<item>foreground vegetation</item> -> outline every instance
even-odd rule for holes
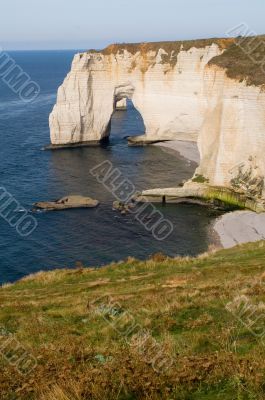
[[[169,259],[159,254],[144,262],[131,259],[100,269],[86,269],[79,265],[73,270],[62,270],[30,276],[13,285],[5,285],[0,291],[0,318],[2,330],[0,337],[1,358],[0,399],[78,400],[85,399],[192,399],[196,400],[209,399],[265,399],[265,352],[262,336],[265,293],[264,289],[265,273],[265,243],[259,242],[200,256],[196,259],[184,258]],[[19,370],[12,345],[7,351],[7,336],[22,345],[36,361],[36,366],[30,371]],[[238,315],[236,308],[230,306],[239,298],[248,301],[255,313]],[[162,363],[153,362],[158,353]],[[252,317],[254,324],[249,322]]]

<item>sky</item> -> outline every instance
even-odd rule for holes
[[[227,31],[243,22],[249,26],[250,31],[258,34],[265,33],[265,0],[120,0],[1,0],[0,29],[0,46],[6,50],[57,49],[88,49],[93,48],[100,49],[111,43],[194,39],[212,37],[224,37]]]

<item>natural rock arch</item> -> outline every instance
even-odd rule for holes
[[[76,55],[73,62],[71,71],[58,91],[57,102],[50,117],[51,141],[54,145],[98,142],[108,136],[111,117],[118,101],[125,97],[132,98],[136,108],[142,116],[146,129],[147,140],[181,139],[196,140],[200,128],[205,114],[205,104],[202,104],[203,81],[204,69],[210,59],[222,52],[215,43],[207,48],[191,48],[189,52],[180,51],[177,64],[172,67],[163,62],[164,49],[144,54],[139,51],[133,54],[125,50],[121,52],[108,54],[90,52]]]
[[[240,181],[240,188],[247,187],[254,182],[263,182],[260,195],[265,196],[264,182],[265,166],[264,154],[265,150],[265,96],[262,86],[249,78],[246,71],[246,80],[240,75],[240,80],[228,76],[231,72],[230,47],[234,41],[230,39],[211,39],[199,41],[152,43],[110,46],[101,52],[93,51],[75,55],[71,70],[58,92],[57,102],[50,116],[51,143],[54,147],[59,146],[98,143],[109,135],[111,118],[118,100],[128,96],[132,96],[135,107],[142,116],[146,130],[145,141],[171,140],[181,140],[198,141],[201,161],[196,173],[211,185],[228,186],[232,187]],[[228,55],[222,58],[226,51]]]

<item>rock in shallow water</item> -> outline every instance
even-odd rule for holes
[[[48,201],[38,202],[34,204],[34,210],[39,209],[47,210],[48,211],[61,210],[73,208],[90,208],[97,207],[99,203],[98,201],[91,198],[78,195],[70,195],[54,201]]]
[[[131,209],[135,207],[135,204],[131,203],[133,202],[128,203],[124,203],[119,201],[114,201],[112,207],[112,209],[118,211],[123,215],[125,215],[130,212]]]

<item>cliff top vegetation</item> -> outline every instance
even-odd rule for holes
[[[133,43],[129,43],[113,44],[108,46],[104,49],[100,51],[95,50],[91,50],[88,52],[93,52],[100,53],[104,55],[108,55],[121,53],[125,51],[125,50],[134,55],[139,52],[144,58],[148,52],[154,52],[155,56],[159,50],[163,49],[167,54],[162,55],[162,63],[168,63],[172,66],[176,66],[178,54],[182,50],[187,51],[194,47],[199,48],[203,48],[210,45],[214,43],[221,47],[223,49],[227,48],[233,40],[228,38],[222,39],[214,38],[212,39],[205,39],[182,41],[171,41],[153,42]]]
[[[169,54],[173,52],[178,54],[182,48],[185,52],[189,50],[193,47],[198,48],[203,48],[210,45],[214,43],[224,49],[231,45],[234,39],[226,38],[212,38],[210,39],[204,39],[181,41],[168,41],[154,42],[132,43],[128,43],[112,44],[108,46],[102,50],[89,50],[89,52],[99,52],[105,55],[116,54],[125,50],[126,50],[132,54],[136,54],[139,50],[143,55],[150,51],[153,51],[157,53],[159,49],[163,49]]]
[[[216,65],[225,69],[228,77],[241,81],[245,81],[249,85],[261,86],[265,84],[265,35],[252,37],[240,37],[226,49],[222,55],[213,58],[209,63],[209,65]]]
[[[179,41],[175,41],[136,43],[129,43],[113,44],[100,51],[92,50],[88,51],[99,53],[106,55],[117,54],[126,50],[134,55],[138,52],[144,57],[148,52],[152,51],[156,53],[162,48],[167,54],[162,55],[162,62],[175,66],[177,62],[178,55],[181,50],[188,51],[192,48],[203,48],[214,43],[224,50],[222,54],[210,60],[209,65],[215,65],[225,69],[228,77],[241,81],[245,81],[249,85],[261,86],[265,84],[265,35],[259,35],[261,36],[249,37],[225,38],[219,38]]]

